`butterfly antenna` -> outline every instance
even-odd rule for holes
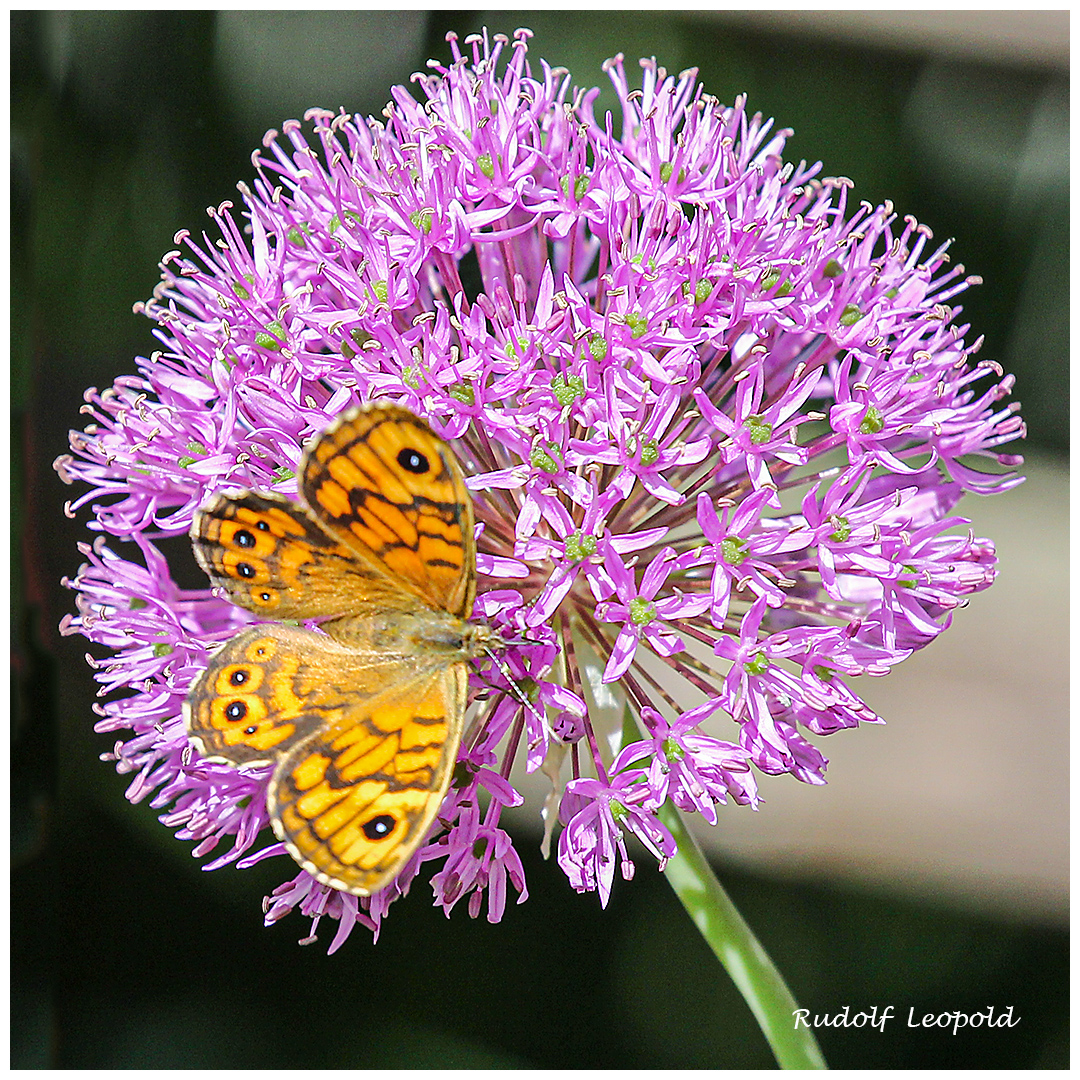
[[[549,730],[546,716],[537,709],[522,690],[516,678],[501,657],[490,647],[484,645],[483,650],[503,675],[511,689],[513,696]]]

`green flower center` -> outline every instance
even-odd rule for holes
[[[551,381],[550,387],[560,406],[564,408],[570,405],[576,400],[585,396],[585,385],[582,377],[573,375],[568,378],[563,373],[557,373]]]
[[[577,530],[566,539],[565,546],[565,552],[567,559],[576,562],[596,554],[598,537],[588,534],[583,534],[581,530]]]
[[[751,675],[761,675],[769,668],[770,662],[763,652],[759,652],[744,663],[744,670]]]
[[[755,445],[760,445],[769,441],[772,437],[773,425],[760,415],[750,415],[743,425],[749,435],[751,443]]]
[[[256,344],[271,351],[280,351],[282,343],[287,337],[285,329],[280,322],[275,321],[268,324],[266,331],[256,332],[255,339]]]
[[[683,295],[688,298],[692,296],[695,304],[699,305],[705,302],[710,297],[713,288],[713,284],[710,280],[703,278],[692,284],[689,282],[684,282],[682,286]]]
[[[658,444],[656,439],[648,439],[642,445],[639,459],[641,464],[646,466],[655,464],[658,460],[659,456]]]
[[[648,624],[656,618],[657,611],[654,603],[639,597],[631,599],[628,606],[632,623],[640,626]]]
[[[573,201],[576,205],[583,198],[587,191],[590,183],[590,178],[586,173],[573,179]],[[571,187],[571,176],[564,176],[561,180],[561,186],[565,196],[570,199]]]
[[[727,536],[721,543],[721,557],[724,562],[732,566],[739,566],[745,559],[748,553],[748,541],[736,536]]]
[[[677,762],[682,760],[685,754],[683,749],[674,738],[669,736],[664,741],[662,745],[664,755],[667,761],[672,762]]]
[[[885,423],[883,415],[876,406],[872,405],[868,407],[866,414],[859,427],[860,433],[867,435],[879,433],[883,428]]]
[[[833,542],[840,543],[847,541],[851,533],[851,526],[848,518],[844,516],[832,515],[829,522],[835,526],[834,532],[830,534],[830,538]]]
[[[426,234],[430,233],[432,228],[433,210],[426,208],[421,210],[412,212],[409,216],[412,223]]]
[[[448,387],[447,392],[449,396],[460,402],[470,406],[475,405],[475,389],[471,384],[464,382],[459,382]]]
[[[766,274],[762,280],[761,287],[763,292],[767,292],[780,282],[781,274],[780,270],[773,270]],[[789,280],[785,280],[778,287],[775,294],[778,297],[788,295],[792,289],[792,285]]]
[[[646,318],[639,314],[632,314],[625,315],[625,320],[626,324],[630,330],[632,338],[637,339],[644,335],[648,326],[648,322]]]
[[[528,347],[528,339],[523,336],[519,336],[516,343],[513,339],[507,339],[505,347],[508,355],[514,360],[518,360],[518,352],[519,348],[523,353]]]
[[[476,771],[467,763],[459,760],[454,767],[452,781],[452,786],[460,790],[467,787],[471,784]]]
[[[558,474],[561,470],[561,463],[554,455],[556,449],[552,444],[546,449],[542,444],[538,443],[530,450],[530,465],[550,474]]]
[[[663,162],[660,168],[660,178],[662,183],[667,183],[670,179],[674,171],[672,162]],[[685,168],[680,168],[677,179],[678,184],[684,183],[686,178],[686,172]]]
[[[204,457],[208,454],[207,448],[197,441],[192,440],[187,444],[188,455],[181,456],[178,460],[178,464],[182,467],[186,468],[198,459],[194,456],[189,455],[196,455]]]

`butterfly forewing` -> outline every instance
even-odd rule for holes
[[[197,512],[190,532],[196,558],[214,585],[224,589],[234,603],[268,619],[312,619],[385,610],[401,593],[380,570],[357,560],[353,552],[331,537],[305,509],[278,495],[264,495],[244,490],[217,494]]]
[[[344,414],[307,453],[301,468],[300,493],[330,533],[365,559],[388,569],[411,591],[433,606],[467,617],[475,591],[475,552],[472,505],[460,467],[449,448],[425,423],[401,407],[386,405]]]

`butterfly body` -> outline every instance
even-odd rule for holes
[[[318,630],[266,622],[249,627],[219,648],[192,687],[184,709],[190,740],[206,760],[247,767],[274,764],[266,800],[271,824],[294,858],[322,883],[364,896],[387,885],[423,839],[450,784],[468,703],[468,661],[485,651],[494,636],[486,625],[469,621],[476,580],[472,506],[460,467],[450,450],[423,421],[399,406],[379,405],[346,413],[316,440],[303,459],[299,476],[300,501],[246,491],[218,493],[197,513],[190,532],[196,557],[211,578],[233,601],[264,618],[318,621]]]

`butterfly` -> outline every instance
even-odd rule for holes
[[[214,652],[186,699],[184,714],[189,740],[207,761],[246,767],[274,765],[266,799],[270,823],[294,859],[320,882],[357,895],[369,895],[388,885],[423,840],[450,785],[464,725],[470,660],[488,649],[494,635],[486,625],[468,620],[477,588],[473,505],[456,456],[423,420],[396,404],[375,404],[343,413],[307,448],[298,471],[299,502],[248,490],[217,493],[197,511],[190,532],[195,555],[212,582],[235,603],[266,620],[317,620],[319,629],[260,622],[239,633]]]

